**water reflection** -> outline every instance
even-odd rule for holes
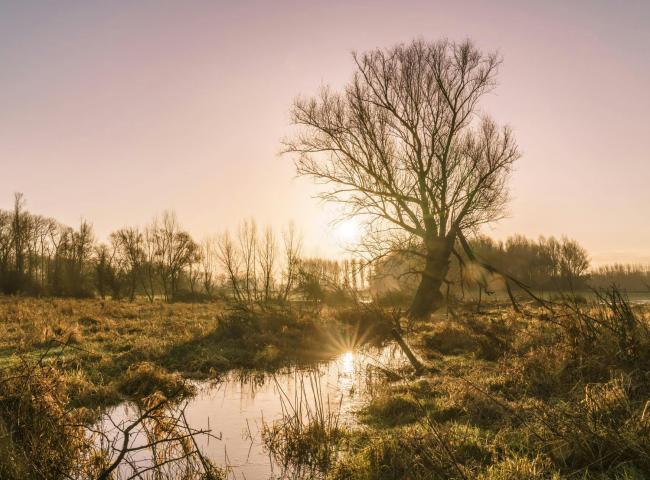
[[[344,353],[341,357],[341,363],[342,369],[344,374],[349,375],[353,375],[355,367],[354,366],[354,353],[351,351],[349,351]]]
[[[186,410],[187,421],[194,429],[209,428],[221,441],[211,438],[198,438],[199,448],[218,465],[231,467],[230,476],[237,479],[270,479],[292,478],[291,472],[281,472],[264,447],[260,433],[263,422],[269,422],[282,416],[281,394],[292,400],[304,395],[305,401],[314,401],[314,383],[308,379],[306,370],[291,369],[275,375],[231,373],[224,380],[217,383],[206,382],[197,384],[199,393],[189,401]],[[329,362],[310,369],[310,375],[316,375],[325,400],[332,409],[338,409],[341,422],[354,422],[353,412],[363,404],[368,376],[377,370],[372,366],[387,368],[405,363],[400,353],[393,345],[382,349],[359,351],[346,351]],[[112,412],[113,420],[129,417],[128,405],[121,405]]]

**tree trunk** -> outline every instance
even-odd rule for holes
[[[421,280],[414,297],[409,312],[410,317],[415,319],[424,318],[439,308],[444,304],[444,297],[441,291],[442,284],[447,274],[449,267],[451,252],[450,241],[444,240],[428,248],[424,271],[421,275]]]

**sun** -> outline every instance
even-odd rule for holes
[[[346,221],[341,221],[336,224],[333,229],[333,233],[336,239],[339,243],[346,244],[351,244],[356,243],[360,240],[361,236],[361,229],[357,222],[353,220],[344,220]]]

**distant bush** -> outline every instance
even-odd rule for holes
[[[374,300],[377,305],[384,307],[403,307],[408,306],[411,301],[413,296],[413,292],[406,291],[399,289],[390,289],[386,291],[378,294]]]
[[[194,303],[201,303],[213,301],[216,299],[215,295],[204,293],[206,292],[196,291],[192,292],[191,290],[183,289],[176,292],[171,300],[175,302]]]

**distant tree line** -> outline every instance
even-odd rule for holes
[[[590,265],[590,259],[588,253],[577,241],[564,237],[557,239],[553,237],[540,237],[536,240],[527,238],[521,235],[514,235],[503,241],[497,241],[485,236],[473,240],[473,249],[479,257],[506,273],[519,280],[528,286],[540,290],[553,290],[582,289],[586,286]]]
[[[26,210],[23,194],[16,194],[12,211],[0,210],[0,293],[11,294],[75,297],[127,298],[143,297],[151,301],[202,300],[225,296],[238,303],[247,305],[286,301],[295,298],[316,302],[346,297],[345,290],[365,288],[366,280],[361,271],[361,262],[353,259],[339,261],[314,258],[302,258],[302,244],[299,232],[290,224],[279,236],[269,227],[260,232],[254,221],[244,221],[233,235],[227,233],[197,242],[181,227],[174,213],[167,212],[144,227],[124,227],[112,232],[106,242],[97,242],[90,223],[82,220],[76,229]]]
[[[357,259],[346,259],[341,261],[318,258],[307,258],[302,261],[300,291],[303,297],[307,300],[332,304],[338,304],[348,302],[360,291],[364,291],[370,286],[372,271],[368,265]]]
[[[97,242],[91,224],[83,219],[76,229],[26,210],[23,196],[16,193],[12,210],[0,210],[0,293],[11,294],[72,297],[146,298],[150,301],[202,300],[225,296],[241,304],[264,304],[298,299],[313,302],[337,303],[349,301],[359,292],[379,293],[388,290],[399,290],[412,293],[418,284],[420,269],[417,256],[394,253],[374,261],[372,267],[358,259],[335,260],[303,257],[301,237],[291,224],[278,235],[270,227],[260,231],[254,221],[244,221],[233,234],[227,233],[197,242],[181,227],[174,213],[167,212],[144,227],[123,227],[110,234],[106,242]],[[480,236],[470,241],[477,256],[535,289],[542,290],[584,289],[589,286],[602,287],[613,284],[630,291],[647,291],[650,284],[650,268],[638,265],[610,265],[591,269],[587,251],[575,241],[567,238],[541,237],[536,240],[516,235],[503,241],[496,241],[486,236]],[[483,272],[472,266],[468,258],[452,258],[447,281],[454,292],[477,285]],[[461,272],[461,261],[471,265]]]
[[[497,242],[490,238],[483,236],[473,241],[474,249],[485,259],[526,284],[538,290],[563,290],[570,289],[583,290],[587,288],[608,288],[614,285],[622,290],[633,292],[650,292],[650,265],[632,264],[611,264],[591,267],[588,252],[576,241],[568,238],[542,237],[536,240],[519,235],[515,235],[502,242]]]
[[[91,259],[93,255],[95,242],[91,225],[83,220],[77,229],[66,226],[53,219],[29,213],[25,209],[24,197],[16,193],[13,210],[9,211],[0,210],[0,288],[3,293],[45,294],[59,296],[88,296],[93,294]]]
[[[646,292],[650,291],[650,266],[637,264],[614,264],[610,265],[606,265],[593,269],[590,273],[590,284],[598,288],[605,288],[615,284],[621,289],[630,292]]]
[[[521,235],[516,235],[499,242],[487,236],[479,236],[470,240],[470,245],[477,258],[488,263],[503,272],[519,280],[529,287],[538,290],[560,291],[570,289],[579,290],[587,288],[591,277],[589,256],[586,250],[576,241],[568,238],[542,237],[536,240],[527,238]],[[417,255],[393,254],[379,261],[376,266],[375,285],[380,289],[397,289],[408,292],[417,287],[420,261]],[[491,288],[500,289],[501,278],[488,275],[485,271],[473,263],[466,255],[451,259],[447,280],[447,284],[454,293],[460,293],[467,288],[476,287],[480,284],[489,284]]]

